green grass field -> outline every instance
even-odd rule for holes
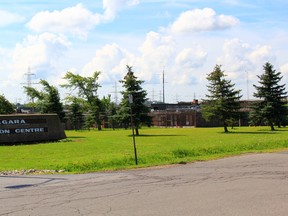
[[[144,167],[168,164],[184,163],[203,160],[207,160],[246,153],[270,152],[282,150],[288,148],[288,128],[283,128],[273,132],[269,131],[269,127],[242,127],[240,128],[230,129],[230,133],[223,133],[223,128],[145,128],[140,130],[140,136],[136,138],[139,165],[136,167]],[[0,146],[0,171],[9,170],[37,169],[62,170],[72,173],[135,168],[134,154],[131,130],[104,130],[102,131],[92,130],[90,131],[66,131],[67,139],[60,142],[38,144],[7,146]]]

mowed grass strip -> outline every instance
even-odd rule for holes
[[[288,148],[288,129],[284,128],[271,132],[268,127],[239,127],[241,128],[230,129],[231,133],[223,133],[223,128],[145,128],[140,130],[140,136],[136,138],[139,165],[135,166],[134,154],[131,130],[107,130],[99,131],[95,130],[87,131],[66,131],[67,139],[60,142],[38,144],[7,146],[0,146],[0,171],[37,169],[42,170],[64,170],[67,172],[75,173],[123,169],[181,163],[186,163],[203,160],[209,160],[234,155],[246,153],[270,152],[274,151],[283,150]]]

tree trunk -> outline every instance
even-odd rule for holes
[[[112,126],[113,132],[115,129],[115,123],[113,119],[112,121]]]
[[[97,117],[96,122],[97,124],[97,128],[99,132],[100,130],[101,132],[102,128],[101,122],[102,123],[100,118],[100,114],[98,111],[96,115]]]
[[[224,131],[225,133],[229,132],[227,127],[227,123],[225,121],[224,124]]]
[[[99,124],[97,124],[98,130],[99,131],[101,131],[102,130],[101,123]]]
[[[273,124],[270,120],[269,122],[269,126],[270,124],[271,131],[275,131],[275,129]]]
[[[277,124],[278,128],[281,128],[281,123],[279,121]]]
[[[102,129],[101,122],[102,121],[98,118],[96,122],[98,131],[101,131]]]
[[[135,127],[135,135],[138,136],[139,136],[139,131],[138,127]]]

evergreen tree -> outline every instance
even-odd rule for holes
[[[119,115],[122,123],[126,126],[130,125],[131,117],[131,111],[132,115],[133,122],[135,127],[136,135],[139,135],[139,129],[142,124],[149,126],[153,125],[152,124],[152,117],[148,115],[150,111],[149,107],[144,104],[147,102],[147,92],[141,88],[141,84],[145,81],[138,80],[133,71],[132,72],[132,67],[127,65],[127,69],[128,71],[125,77],[120,82],[125,90],[121,92],[123,97],[121,102],[119,111],[118,115]],[[129,103],[129,95],[132,95],[133,103]]]
[[[268,62],[263,66],[264,72],[261,76],[258,75],[259,81],[260,86],[254,85],[256,91],[253,95],[261,100],[257,102],[251,107],[252,110],[250,114],[250,118],[252,123],[258,123],[262,120],[270,126],[271,130],[275,130],[274,125],[281,127],[281,125],[286,125],[287,117],[287,108],[285,100],[287,96],[287,92],[285,90],[285,84],[279,84],[282,79],[281,72],[277,72],[273,69],[273,65]]]
[[[10,114],[14,112],[14,108],[12,104],[6,99],[4,95],[0,95],[0,114]]]
[[[64,122],[65,114],[63,109],[63,105],[60,100],[60,96],[58,91],[56,87],[50,85],[47,81],[41,79],[39,83],[43,86],[43,90],[39,91],[32,87],[24,87],[26,94],[33,99],[37,98],[37,102],[35,104],[37,108],[42,112],[40,113],[54,113],[58,114],[59,117],[62,122]]]
[[[234,121],[239,118],[240,102],[241,95],[240,94],[240,90],[235,90],[234,88],[235,84],[232,84],[230,80],[226,80],[224,77],[226,76],[222,70],[220,65],[216,65],[213,71],[207,76],[207,80],[209,81],[209,85],[207,87],[210,94],[205,96],[209,99],[204,101],[202,110],[204,118],[207,120],[217,120],[223,123],[225,133],[228,132],[227,127],[229,123]]]
[[[78,100],[79,99],[74,97],[72,98],[72,102],[69,106],[69,112],[68,117],[70,120],[75,130],[77,130],[81,129],[83,121],[83,108],[82,103]]]
[[[118,108],[117,104],[112,102],[110,105],[109,110],[109,114],[110,114],[109,118],[110,124],[113,129],[114,131],[116,126],[117,128],[119,124],[118,124],[119,122],[117,120],[117,112]]]
[[[104,96],[101,101],[102,107],[101,109],[103,114],[103,118],[104,120],[107,124],[107,126],[113,128],[113,130],[115,129],[116,119],[115,120],[116,112],[117,108],[115,103],[111,101],[111,95],[107,95],[109,96],[107,97]]]

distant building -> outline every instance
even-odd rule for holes
[[[31,114],[35,113],[35,108],[31,107],[26,107],[22,105],[18,105],[15,111],[15,113],[17,113],[21,114],[19,113],[24,114]]]
[[[157,103],[151,103],[151,112],[150,114],[153,118],[153,125],[161,127],[213,127],[222,126],[221,122],[217,121],[206,121],[203,117],[201,111],[201,104],[198,103],[198,99],[191,102],[178,102],[177,104]],[[241,106],[239,118],[237,122],[235,122],[235,126],[248,126],[248,119],[249,107],[252,101],[241,101]]]
[[[158,103],[152,103],[151,106],[151,115],[153,118],[153,125],[155,126],[166,127],[196,127],[197,125],[197,111],[199,111],[200,107],[197,100],[192,102],[180,102],[176,104]]]

